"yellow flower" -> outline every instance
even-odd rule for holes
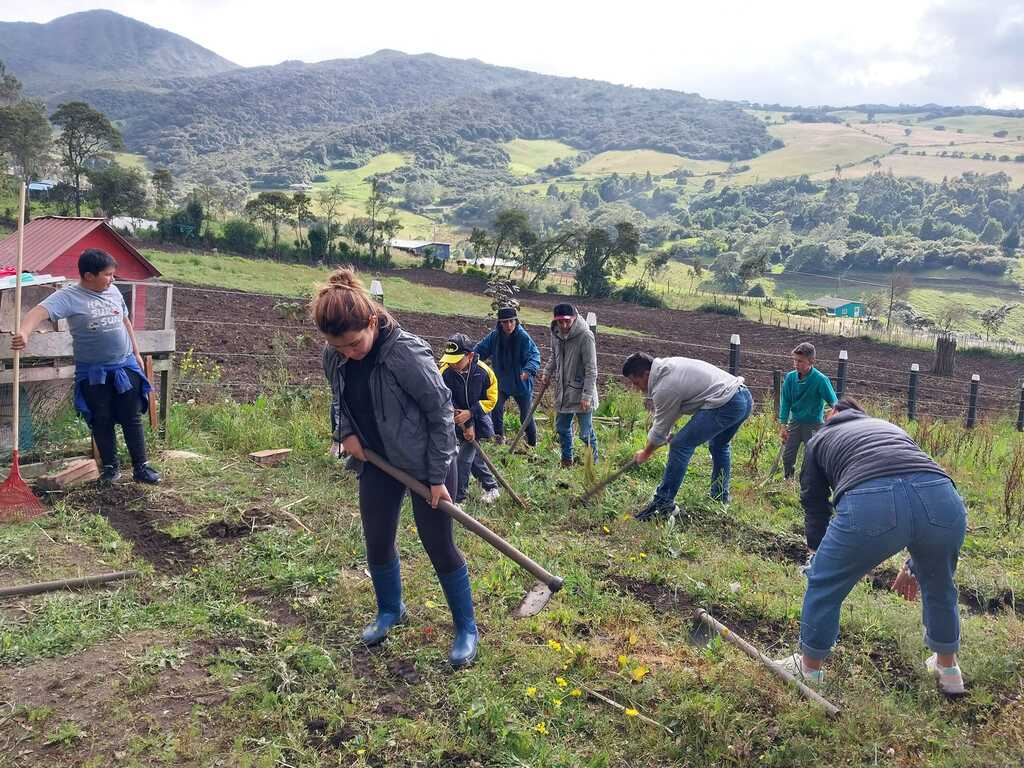
[[[620,654],[617,658],[618,664],[620,668],[624,668],[628,662],[627,656]]]
[[[551,649],[556,651],[560,651],[562,646],[558,640],[550,639],[547,644]]]
[[[427,609],[433,609],[437,607],[437,605],[434,601],[427,599],[424,604]]]
[[[562,703],[562,699],[560,698],[555,698],[552,700],[552,704],[557,708],[561,707]]]
[[[547,730],[545,722],[541,721],[535,726],[534,730],[541,734],[546,734]]]
[[[358,749],[357,750],[357,755],[361,756],[365,754],[366,750],[362,748]]]
[[[631,646],[635,646],[638,641],[636,634],[631,632],[628,637],[628,644]]]
[[[531,698],[535,698],[537,693],[537,688],[534,686],[530,686],[526,688],[526,695]]]
[[[638,666],[632,670],[631,675],[632,679],[636,682],[642,681],[645,676],[649,673],[649,669],[643,666]]]
[[[642,552],[639,553],[639,558],[643,559],[647,557],[646,553]]]
[[[608,526],[602,526],[602,531],[606,534],[610,534],[610,530]]]
[[[626,708],[623,713],[628,717],[637,717],[639,714],[639,710],[632,708]]]
[[[578,697],[577,698],[582,696],[582,692],[580,688],[575,688],[570,692],[570,696],[574,697]]]
[[[556,684],[561,688],[565,688],[568,684],[565,678],[561,677],[556,677]]]

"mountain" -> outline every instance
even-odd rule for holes
[[[24,82],[29,95],[45,97],[51,106],[71,98],[85,100],[117,122],[129,148],[185,177],[213,176],[233,184],[256,183],[273,186],[309,180],[331,167],[354,167],[382,152],[399,151],[414,155],[413,165],[450,190],[462,192],[487,183],[508,183],[508,155],[500,144],[516,138],[561,140],[585,154],[617,149],[654,149],[700,159],[744,161],[779,145],[762,123],[736,105],[676,91],[634,88],[583,79],[550,76],[468,60],[384,50],[365,57],[308,63],[290,61],[274,66],[239,68],[185,39],[110,12],[95,11],[63,17],[47,24],[0,24],[0,58]]]
[[[21,22],[0,22],[0,58],[23,83],[30,94],[56,98],[72,84],[74,89],[101,85],[129,87],[171,77],[200,77],[237,69],[237,65],[181,36],[107,10],[95,10],[66,15],[45,24]]]

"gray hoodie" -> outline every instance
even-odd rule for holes
[[[648,397],[654,402],[654,421],[648,436],[649,443],[656,446],[666,442],[674,424],[682,414],[691,414],[699,410],[717,408],[727,404],[744,384],[744,380],[704,361],[682,357],[654,358],[648,383]]]
[[[390,463],[429,485],[443,484],[456,449],[451,392],[443,381],[430,347],[420,338],[397,328],[382,345],[370,377],[370,387],[379,434],[385,446]],[[335,441],[347,435],[360,433],[355,421],[348,412],[344,396],[346,359],[332,348],[326,345],[323,354],[323,368],[332,389],[332,425]]]
[[[584,319],[577,313],[568,333],[563,336],[558,328],[556,321],[551,322],[551,355],[544,372],[551,378],[554,385],[554,399],[556,411],[562,413],[582,413],[580,402],[585,397],[590,400],[590,411],[596,410],[598,404],[597,381],[597,359],[595,338]]]

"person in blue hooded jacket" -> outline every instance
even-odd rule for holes
[[[504,307],[498,310],[496,327],[475,347],[474,352],[478,359],[489,360],[498,380],[498,399],[491,413],[496,442],[504,439],[504,409],[506,400],[511,397],[518,405],[521,422],[527,417],[533,394],[533,381],[540,368],[541,360],[539,349],[520,322],[515,307]],[[535,447],[537,440],[536,424],[531,416],[526,429],[527,444]]]

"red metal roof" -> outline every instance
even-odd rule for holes
[[[137,249],[109,226],[103,218],[69,217],[48,216],[30,221],[24,228],[23,270],[41,274],[57,258],[74,246],[78,241],[99,227],[103,227],[116,239],[155,276],[161,274]],[[0,265],[15,266],[17,255],[18,234],[16,230],[0,242]]]

